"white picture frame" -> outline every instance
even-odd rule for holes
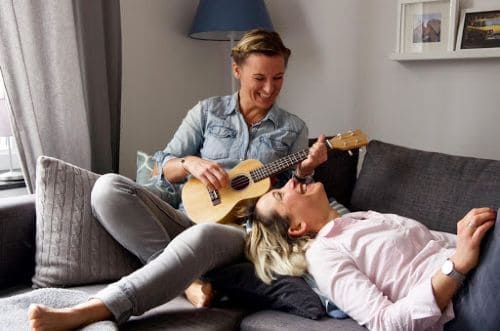
[[[401,55],[408,54],[441,54],[454,51],[458,11],[458,0],[398,0],[398,13],[397,34],[396,53]]]
[[[468,8],[461,11],[456,46],[456,50],[459,52],[470,52],[483,50],[486,51],[500,51],[500,4],[499,6],[493,7]]]

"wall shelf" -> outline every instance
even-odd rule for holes
[[[493,58],[500,58],[500,48],[488,48],[486,49],[470,49],[454,51],[447,52],[419,53],[391,53],[389,57],[391,60],[398,61],[404,61],[427,60],[441,60],[464,59],[470,59]]]

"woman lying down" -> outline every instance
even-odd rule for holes
[[[360,324],[371,330],[446,330],[500,330],[500,314],[496,311],[500,305],[500,278],[498,274],[500,267],[500,231],[497,226],[492,234],[481,243],[486,249],[479,264],[480,244],[488,231],[494,226],[496,213],[492,208],[475,208],[457,223],[457,235],[431,231],[419,222],[391,214],[380,214],[372,211],[351,213],[340,217],[336,210],[331,208],[321,183],[300,183],[292,178],[286,185],[261,197],[256,204],[250,233],[246,239],[246,255],[254,262],[258,276],[268,284],[275,275],[301,276],[307,269],[315,279],[320,290],[337,306]],[[29,319],[33,330],[65,330],[114,317],[103,301],[92,299],[75,307],[63,309],[54,309],[37,305],[30,306]],[[135,273],[147,272],[147,265]]]
[[[259,199],[255,207],[251,231],[247,239],[246,253],[255,265],[258,276],[268,284],[275,275],[302,275],[307,269],[315,279],[321,292],[352,318],[370,330],[460,330],[476,328],[483,330],[500,330],[500,317],[496,310],[500,305],[500,278],[496,272],[500,266],[499,255],[480,264],[480,245],[487,232],[495,225],[496,211],[490,208],[474,208],[457,225],[457,235],[441,232],[431,231],[419,222],[392,214],[382,214],[372,211],[350,213],[340,218],[336,210],[330,207],[326,194],[321,183],[302,184],[291,179],[285,186],[267,193]],[[476,307],[472,296],[478,284],[468,280],[468,275],[477,279],[489,279],[491,290],[481,294],[482,306]],[[485,241],[493,241],[488,249],[497,251],[500,244],[500,230],[496,229]],[[461,287],[467,278],[468,290]]]

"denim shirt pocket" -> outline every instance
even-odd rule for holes
[[[279,140],[272,136],[264,135],[259,138],[258,150],[260,151],[261,155],[261,162],[268,163],[272,161],[285,156],[289,154],[289,146],[280,139]]]
[[[215,124],[208,127],[203,146],[200,152],[202,158],[216,160],[223,159],[228,157],[232,146],[236,138],[237,134],[236,130],[232,128],[219,124]]]

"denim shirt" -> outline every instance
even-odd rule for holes
[[[239,110],[238,93],[231,95],[219,97],[212,97],[201,101],[189,111],[170,142],[163,151],[155,152],[154,157],[160,170],[169,159],[191,155],[218,162],[228,171],[242,161],[248,159],[256,159],[266,164],[279,158],[304,149],[308,148],[308,129],[305,123],[298,117],[274,105],[262,120],[249,128]],[[157,178],[158,184],[179,194],[180,190],[179,186],[168,181],[161,171]],[[280,184],[285,183],[282,178]]]

